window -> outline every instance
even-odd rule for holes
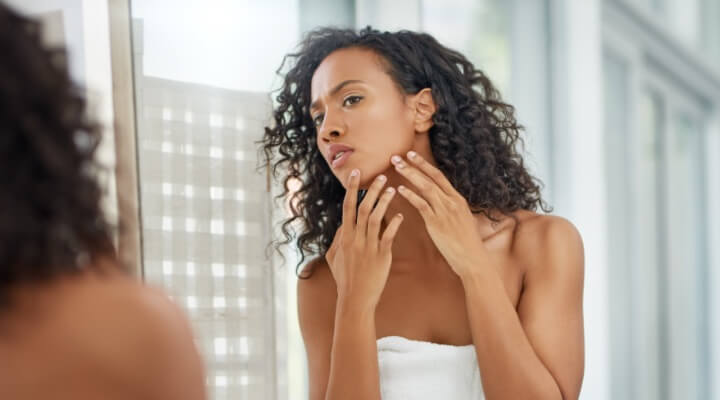
[[[293,1],[253,2],[224,1],[209,8],[203,1],[183,1],[169,7],[167,3],[139,0],[131,3],[135,85],[144,277],[147,282],[162,286],[188,314],[192,322],[198,346],[206,363],[208,392],[213,400],[287,398],[287,322],[282,319],[286,308],[286,273],[265,254],[265,245],[269,242],[274,211],[265,174],[257,172],[256,143],[271,112],[271,91],[274,73],[283,55],[298,38],[294,30],[297,11]],[[257,34],[273,30],[267,41],[257,42]]]

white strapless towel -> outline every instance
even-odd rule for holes
[[[377,340],[381,396],[383,400],[480,400],[484,398],[474,345],[459,346],[449,345],[413,340],[397,336],[388,336]]]

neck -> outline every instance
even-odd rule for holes
[[[381,235],[390,220],[400,212],[403,216],[403,220],[394,239],[392,247],[393,262],[401,262],[416,266],[425,265],[436,265],[444,259],[429,235],[426,228],[425,223],[419,211],[404,197],[397,191],[387,208],[383,219]],[[396,189],[401,184],[420,196],[422,195],[417,188],[391,166],[388,170],[382,172],[387,176],[388,180],[385,187],[392,187]]]

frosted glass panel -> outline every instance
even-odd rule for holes
[[[677,113],[672,116],[668,139],[667,191],[668,207],[668,255],[667,270],[669,317],[669,341],[675,345],[670,348],[670,362],[672,379],[671,398],[707,398],[702,395],[706,389],[706,356],[707,302],[705,244],[703,213],[703,162],[701,142],[701,127],[699,121],[684,113]]]

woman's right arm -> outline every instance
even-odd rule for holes
[[[377,351],[375,321],[375,309],[358,302],[339,299],[336,306],[335,323],[331,362],[331,368],[326,399],[380,399],[379,374]]]
[[[305,347],[307,359],[309,387],[309,400],[324,400],[328,383],[333,335],[333,323],[337,296],[333,278],[325,260],[321,257],[310,262],[305,268],[313,271],[312,277],[308,279],[299,279],[297,286],[297,297],[299,324]]]
[[[392,257],[390,250],[403,216],[395,215],[380,236],[380,229],[385,211],[394,194],[392,189],[380,193],[385,183],[384,175],[377,177],[370,187],[360,206],[356,206],[360,174],[350,178],[343,205],[343,220],[324,259],[316,260],[315,273],[310,279],[300,281],[298,285],[298,303],[301,329],[306,346],[310,373],[310,400],[361,399],[381,399],[375,325],[375,309],[387,281]]]
[[[380,399],[374,310],[345,301],[339,300],[331,273],[325,261],[320,257],[307,265],[314,270],[312,278],[299,280],[297,289],[299,321],[307,355],[309,383],[309,400],[342,399]]]

